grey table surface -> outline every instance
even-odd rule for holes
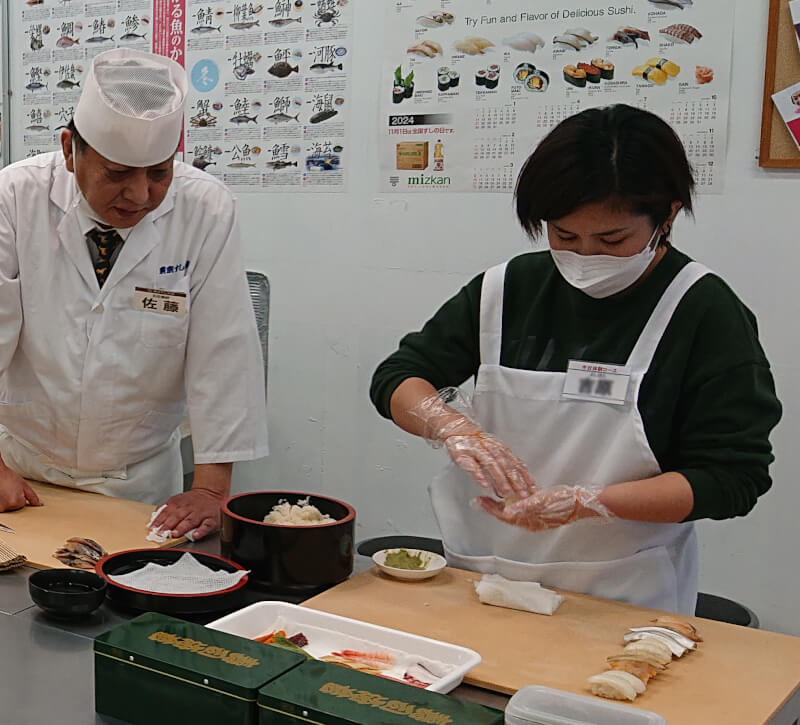
[[[45,615],[30,599],[27,580],[34,569],[24,567],[6,572],[0,572],[0,724],[5,725],[83,725],[96,724],[117,725],[120,721],[95,714],[94,708],[94,682],[93,637],[131,618],[135,613],[115,609],[107,603],[91,616],[77,620],[58,620]],[[466,685],[462,685],[452,692],[453,696],[503,709],[508,697]],[[219,541],[214,538],[185,547],[210,553],[219,553]],[[370,559],[356,555],[355,572],[363,571],[371,565]],[[266,597],[254,593],[251,601]]]

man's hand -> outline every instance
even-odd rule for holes
[[[37,495],[25,480],[15,472],[7,467],[0,460],[0,512],[16,510],[28,505],[35,506],[42,506],[41,502]]]
[[[224,463],[221,464],[196,464],[192,490],[171,497],[166,503],[166,507],[153,522],[153,528],[171,532],[171,538],[179,538],[194,529],[191,540],[199,540],[219,529],[221,504],[226,500],[229,494],[232,464]]]

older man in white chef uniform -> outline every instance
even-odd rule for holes
[[[169,503],[154,524],[178,536],[194,529],[197,539],[218,527],[220,503],[229,493],[232,462],[265,456],[268,452],[262,357],[242,261],[235,203],[230,192],[208,174],[173,159],[180,140],[187,84],[185,70],[167,58],[120,48],[100,54],[93,61],[70,128],[62,132],[62,151],[29,158],[0,171],[0,511],[43,503],[21,477],[157,504]],[[178,427],[188,406],[196,463],[193,488],[183,494]]]

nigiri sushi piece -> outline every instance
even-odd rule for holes
[[[623,653],[624,654],[615,655],[607,657],[607,661],[613,670],[622,668],[614,665],[616,664],[626,662],[643,664],[648,666],[649,678],[655,677],[655,675],[666,670],[667,666],[662,664],[650,655],[645,654]],[[640,676],[634,672],[631,672],[637,676]]]
[[[634,68],[632,72],[632,75],[641,77],[646,80],[659,85],[666,83],[668,76],[663,70],[646,65],[641,65]]]
[[[598,36],[594,35],[588,29],[582,28],[573,28],[565,31],[565,35],[573,35],[583,40],[589,44],[596,42],[598,40]]]
[[[672,655],[680,658],[686,653],[687,648],[669,636],[653,632],[635,632],[629,631],[624,636],[624,641],[628,643],[635,641],[652,639],[664,643],[670,650]]]
[[[637,695],[644,691],[645,685],[640,679],[626,672],[612,670],[589,677],[587,681],[593,694],[610,699],[627,700],[634,701]]]
[[[681,10],[693,5],[693,0],[648,0],[653,4],[659,6],[665,6],[673,9],[676,8],[681,9]]]
[[[596,58],[591,60],[591,65],[598,69],[599,69],[601,78],[605,80],[612,80],[614,76],[614,71],[615,67],[613,63],[600,58]]]
[[[668,665],[672,660],[672,653],[669,647],[662,642],[651,639],[632,642],[626,645],[623,650],[624,654],[641,655],[653,658],[662,665]]]
[[[646,63],[646,65],[663,70],[669,77],[676,77],[680,72],[680,66],[673,62],[665,58],[651,58]]]
[[[407,49],[407,53],[417,55],[423,56],[428,58],[432,58],[436,56],[436,52],[432,49],[426,45],[420,44],[412,46]]]
[[[714,77],[714,73],[712,68],[704,66],[696,66],[695,75],[696,80],[698,84],[703,84],[710,83]],[[666,624],[661,626],[667,626]]]
[[[545,42],[540,36],[533,33],[519,33],[503,40],[503,44],[516,50],[533,53],[539,48],[545,47]]]
[[[626,26],[619,29],[622,32],[630,36],[650,42],[650,36],[648,31],[640,29],[634,27],[630,27]]]
[[[485,38],[475,37],[469,37],[455,43],[454,46],[459,52],[469,55],[473,55],[484,54],[486,49],[494,46],[494,43]]]
[[[659,669],[656,665],[631,657],[622,657],[613,660],[609,660],[609,665],[613,671],[624,671],[638,678],[645,684],[651,679],[657,675],[659,671],[665,669],[662,667]]]
[[[443,15],[438,13],[425,15],[417,17],[417,22],[420,26],[428,28],[434,28],[443,26],[445,23],[445,19]]]
[[[694,625],[679,619],[668,616],[661,616],[651,621],[659,626],[668,628],[677,631],[696,642],[703,642],[702,637],[700,637]]]
[[[442,46],[438,43],[434,41],[429,40],[425,40],[420,43],[420,45],[425,46],[432,50],[436,54],[443,54],[443,50]]]
[[[587,80],[586,73],[584,70],[580,69],[574,65],[567,65],[563,67],[564,80],[577,87],[585,87]]]
[[[600,69],[591,64],[583,63],[578,63],[577,68],[585,72],[587,80],[592,83],[599,83],[601,79],[601,74]]]
[[[493,42],[483,37],[476,37],[474,36],[466,38],[466,41],[470,42],[476,46],[482,51],[490,47],[494,47],[495,45]]]
[[[566,45],[577,50],[581,50],[587,46],[587,42],[575,35],[569,34],[562,34],[554,36],[552,43],[557,44]]]
[[[627,45],[632,44],[638,49],[638,42],[637,37],[626,33],[621,30],[614,33],[610,40],[618,42],[622,45]]]
[[[675,641],[682,647],[688,650],[692,650],[696,648],[695,641],[674,630],[659,626],[648,626],[646,627],[640,627],[630,628],[628,632],[647,632],[654,633],[671,638]]]
[[[693,26],[686,24],[672,24],[658,31],[670,40],[690,44],[695,40],[703,37],[699,30]]]

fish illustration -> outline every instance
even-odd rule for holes
[[[292,166],[298,167],[298,162],[291,162],[283,160],[274,161],[268,162],[265,165],[271,169],[278,170]]]
[[[230,122],[238,125],[241,124],[246,124],[249,122],[253,122],[257,124],[257,115],[252,117],[242,114],[234,116],[230,120]]]
[[[269,21],[270,25],[277,27],[282,27],[288,24],[295,22],[300,23],[302,20],[301,16],[296,18],[276,18]]]
[[[235,168],[251,168],[257,165],[253,163],[235,162],[227,165],[228,167]]]
[[[255,73],[255,70],[251,66],[241,65],[237,65],[233,70],[234,76],[239,80],[245,80],[247,76]]]
[[[260,20],[255,20],[253,21],[246,21],[230,23],[230,27],[235,30],[244,30],[249,29],[255,26],[260,26]]]
[[[299,122],[299,112],[296,116],[291,116],[282,112],[278,112],[271,115],[266,118],[266,121],[273,123],[284,123],[293,120]]]
[[[68,126],[65,124],[55,127],[54,131],[55,130],[58,130],[67,128]]]
[[[85,43],[92,43],[113,42],[114,40],[114,36],[107,37],[103,36],[94,36],[87,39]]]
[[[132,41],[138,39],[146,40],[146,34],[140,34],[129,32],[121,36],[120,41]]]
[[[35,125],[30,125],[26,127],[26,130],[37,131],[41,131],[50,130],[50,128],[51,127],[38,124],[33,124]]]
[[[343,70],[343,63],[336,64],[331,62],[329,63],[316,63],[311,65],[309,69],[311,72],[318,73],[323,73],[329,71]]]
[[[26,4],[30,6],[34,6],[36,5],[43,4],[43,0],[26,0]]]
[[[80,86],[80,81],[73,81],[66,79],[60,81],[56,84],[57,88],[64,90],[69,90]]]
[[[329,109],[322,111],[315,114],[309,119],[312,124],[320,123],[330,119],[337,115],[338,111],[334,109]]]
[[[28,90],[34,91],[39,90],[43,88],[46,88],[46,84],[42,83],[39,81],[32,81],[24,87]]]
[[[206,34],[214,31],[221,32],[221,26],[215,27],[211,25],[202,25],[192,28],[190,32],[200,34]]]
[[[192,165],[197,168],[204,170],[208,166],[212,165],[216,165],[216,162],[210,161],[204,157],[198,157],[193,159]]]
[[[56,47],[61,48],[68,48],[73,46],[79,44],[79,39],[74,39],[68,36],[64,35],[56,42]]]
[[[299,72],[299,66],[292,66],[285,61],[281,61],[272,65],[268,70],[269,73],[274,76],[280,78],[284,78],[288,76],[293,72]]]
[[[343,146],[339,145],[337,145],[333,147],[333,151],[336,153],[339,153],[343,151]]]

